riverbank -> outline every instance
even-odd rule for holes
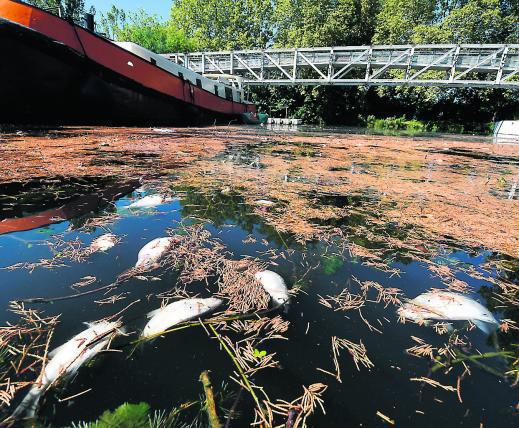
[[[485,123],[455,123],[443,121],[424,121],[413,119],[407,119],[406,116],[380,118],[370,115],[363,121],[368,129],[372,129],[378,131],[404,131],[410,134],[433,133],[438,133],[482,135],[492,135],[495,125],[493,122]]]

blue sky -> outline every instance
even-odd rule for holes
[[[87,10],[92,4],[96,9],[97,13],[105,12],[111,8],[114,3],[119,8],[126,10],[135,10],[141,8],[151,14],[156,14],[163,17],[165,19],[169,16],[169,12],[172,4],[172,0],[96,0],[86,0]]]

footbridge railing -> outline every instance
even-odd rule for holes
[[[164,54],[168,59],[202,74],[227,74],[243,77],[243,83],[250,86],[269,85],[292,85],[397,86],[402,85],[419,86],[468,87],[489,87],[519,89],[519,44],[465,44],[457,45],[445,44],[443,45],[413,45],[361,46],[285,49],[276,49]]]

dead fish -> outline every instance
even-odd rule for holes
[[[93,253],[101,251],[104,252],[114,247],[117,242],[117,238],[114,234],[108,233],[95,238],[92,242],[89,248],[89,252]]]
[[[475,300],[467,296],[456,293],[444,291],[430,291],[417,296],[416,298],[405,303],[398,310],[398,314],[402,317],[415,321],[439,320],[444,321],[471,321],[482,331],[487,334],[490,334],[491,330],[498,326],[498,322],[489,310]]]
[[[31,388],[20,404],[13,413],[12,417],[18,419],[24,415],[29,418],[33,418],[37,412],[40,399],[50,387],[54,385],[57,381],[63,378],[69,378],[75,374],[80,367],[95,357],[98,353],[107,348],[112,338],[120,331],[121,323],[117,322],[100,321],[95,323],[87,323],[89,328],[78,334],[64,344],[53,350],[49,355],[49,361],[44,367],[43,371],[35,384]]]
[[[255,203],[257,205],[269,207],[275,205],[275,202],[269,200],[259,199],[261,200],[256,200]]]
[[[166,306],[150,312],[147,316],[150,319],[144,328],[141,337],[148,338],[153,336],[170,328],[175,325],[201,316],[208,312],[213,310],[222,304],[222,300],[217,298],[192,298],[190,299],[185,299],[174,302]]]
[[[263,271],[255,273],[255,279],[259,281],[263,287],[265,291],[269,294],[274,302],[279,306],[289,302],[289,298],[288,289],[282,277],[278,274],[272,271],[267,270]]]
[[[173,129],[163,128],[154,128],[153,131],[157,133],[168,134],[172,134],[177,132],[177,131]]]
[[[157,195],[148,195],[139,200],[135,201],[128,206],[130,208],[152,208],[163,204],[169,202],[173,200],[172,198],[161,195],[155,194]]]
[[[173,237],[164,237],[162,238],[157,238],[153,240],[148,243],[139,251],[138,255],[138,259],[135,265],[136,268],[149,268],[156,264],[160,259],[167,251],[173,243]]]

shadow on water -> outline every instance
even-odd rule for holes
[[[447,149],[441,149],[423,150],[427,152],[443,154],[455,156],[465,157],[471,159],[475,159],[484,160],[499,164],[510,165],[519,165],[519,158],[512,156],[499,156],[477,151],[460,148],[451,148]]]

